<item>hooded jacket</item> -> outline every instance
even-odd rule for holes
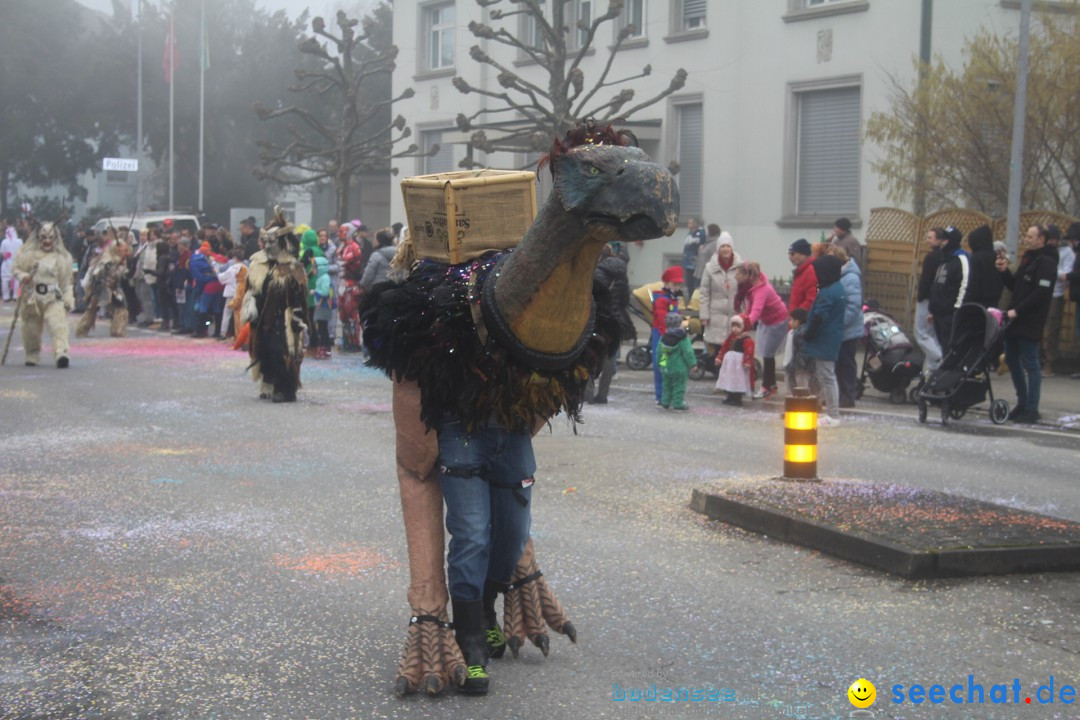
[[[838,358],[843,337],[845,307],[846,303],[845,292],[840,282],[842,267],[839,258],[831,255],[824,255],[813,260],[813,269],[818,281],[818,292],[809,311],[803,349],[803,354],[808,357],[835,362]]]
[[[1006,330],[1006,337],[1024,338],[1040,342],[1050,305],[1053,287],[1057,276],[1058,256],[1057,248],[1046,245],[1039,249],[1026,251],[1015,274],[1008,269],[1002,273],[1004,285],[1012,291],[1010,310],[1015,310],[1017,317],[1011,322]]]
[[[658,362],[663,374],[678,377],[684,377],[689,375],[690,369],[697,365],[697,361],[689,337],[685,329],[679,327],[665,331],[659,342],[658,348],[660,356]]]
[[[611,312],[619,321],[622,340],[636,340],[636,331],[632,321],[629,316],[628,309],[630,298],[630,292],[627,274],[627,264],[617,256],[612,255],[600,258],[594,273],[594,281],[604,286],[608,292]]]
[[[1002,273],[996,269],[996,253],[993,246],[993,236],[989,226],[983,225],[971,232],[968,237],[968,243],[972,251],[969,283],[966,296],[963,301],[977,303],[985,307],[997,307],[1003,290]]]
[[[843,336],[844,341],[862,338],[864,332],[862,302],[861,272],[858,264],[850,259],[842,267],[840,282],[845,294],[845,306]]]

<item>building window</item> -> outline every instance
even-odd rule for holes
[[[707,0],[679,0],[681,24],[678,29],[682,31],[701,29],[706,28],[706,12]]]
[[[453,3],[447,3],[424,7],[423,11],[426,40],[425,44],[426,60],[425,66],[427,70],[437,70],[454,67],[455,39],[455,8]]]
[[[574,5],[574,13],[573,22],[570,24],[573,29],[571,36],[573,39],[573,47],[579,49],[588,43],[588,29],[593,20],[593,10],[594,0],[575,0]]]
[[[869,0],[787,0],[788,11],[783,17],[784,22],[791,22],[825,17],[835,15],[867,11],[870,5]]]
[[[645,0],[626,0],[623,13],[619,16],[618,23],[618,28],[621,29],[627,27],[631,28],[629,38],[641,38],[645,36]]]
[[[545,38],[540,24],[532,13],[523,9],[520,21],[519,32],[519,36],[526,45],[537,50],[542,51],[545,45]],[[542,0],[538,4],[542,10],[546,10],[546,3]]]
[[[680,214],[685,217],[702,215],[704,147],[703,107],[701,103],[675,105],[676,133],[676,146],[674,154],[679,164],[679,171],[676,177],[680,196]]]
[[[452,144],[442,142],[442,131],[425,131],[421,133],[422,151],[426,154],[422,159],[422,174],[430,174],[452,172],[460,169],[455,165],[454,154],[454,148]],[[440,147],[434,155],[426,155],[436,144]]]
[[[796,92],[794,98],[796,118],[795,181],[794,213],[801,216],[820,215],[831,217],[838,215],[858,215],[861,144],[861,86],[850,86]]]

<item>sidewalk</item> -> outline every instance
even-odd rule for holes
[[[1080,380],[1072,380],[1066,373],[1052,378],[1043,378],[1041,391],[1040,412],[1042,419],[1038,426],[1017,426],[1007,422],[1002,428],[1031,427],[1071,431],[1080,433]],[[893,404],[886,395],[872,388],[868,383],[865,393],[853,410],[844,409],[841,413],[868,414],[909,417],[917,423],[917,406],[911,403]],[[613,394],[622,391],[653,392],[652,370],[631,371],[621,362],[611,387]],[[723,396],[713,395],[714,379],[708,375],[706,379],[688,382],[687,394],[695,403],[720,405]],[[1015,402],[1015,392],[1009,375],[995,375],[990,376],[995,399],[1003,398],[1012,406]],[[771,399],[750,401],[750,407],[782,408],[786,387],[781,378],[779,395]],[[989,402],[972,407],[968,413],[987,420]],[[927,422],[938,423],[936,408],[932,408]]]

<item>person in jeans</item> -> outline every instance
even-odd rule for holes
[[[924,355],[924,376],[927,377],[941,365],[943,353],[934,327],[930,320],[929,301],[930,293],[937,270],[944,260],[943,249],[946,242],[945,228],[936,227],[927,231],[925,241],[930,250],[923,260],[921,272],[917,288],[917,300],[914,327],[915,340]]]
[[[1049,378],[1054,376],[1053,365],[1059,357],[1065,305],[1065,295],[1068,273],[1072,270],[1075,258],[1074,252],[1069,241],[1062,242],[1060,229],[1054,225],[1048,225],[1047,245],[1055,247],[1058,253],[1058,267],[1046,324],[1043,351],[1045,361],[1042,365],[1042,377]]]
[[[835,371],[835,364],[840,352],[843,335],[846,300],[845,292],[840,282],[843,265],[837,256],[826,254],[813,260],[813,268],[818,280],[818,292],[808,314],[806,331],[804,336],[803,355],[813,359],[815,375],[821,387],[826,413],[819,417],[819,427],[831,427],[839,425],[839,392]]]
[[[1041,374],[1039,350],[1048,313],[1058,266],[1058,250],[1047,244],[1047,228],[1036,225],[1029,228],[1024,238],[1026,248],[1015,273],[1008,269],[1006,258],[999,258],[997,263],[1004,285],[1012,291],[1010,306],[1007,312],[1008,325],[1004,334],[1005,357],[1017,395],[1017,403],[1009,415],[1009,420],[1020,423],[1036,423],[1040,418],[1038,410],[1041,388]]]

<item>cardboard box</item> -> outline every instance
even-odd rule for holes
[[[488,251],[508,249],[517,245],[534,222],[537,210],[536,176],[533,172],[483,169],[416,176],[401,181],[410,235],[418,257],[456,264],[476,258]]]

